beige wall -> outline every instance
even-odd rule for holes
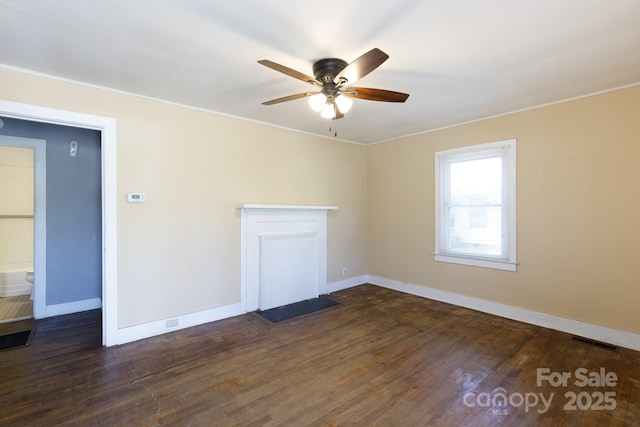
[[[368,152],[368,274],[411,283],[640,334],[638,307],[640,299],[640,275],[636,269],[640,255],[640,189],[640,85],[627,89],[370,146]],[[434,240],[434,151],[512,138],[517,139],[517,246],[519,266],[516,273],[436,262],[433,260]]]
[[[236,206],[241,203],[311,204],[338,205],[339,210],[328,215],[328,282],[342,280],[341,269],[347,267],[351,277],[366,274],[366,147],[317,137],[209,113],[0,68],[0,92],[5,100],[115,118],[117,122],[118,240],[118,326],[122,328],[240,302],[240,217]],[[146,202],[142,204],[125,203],[128,191],[146,193]]]

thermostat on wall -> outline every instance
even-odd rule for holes
[[[127,196],[127,200],[128,202],[137,203],[141,203],[145,201],[145,197],[144,193],[128,193]]]

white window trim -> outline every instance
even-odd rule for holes
[[[435,245],[434,260],[444,262],[511,271],[516,271],[517,267],[516,244],[516,146],[516,139],[481,144],[436,152],[435,157]],[[508,173],[508,210],[509,214],[508,221],[509,233],[508,237],[509,253],[509,258],[504,260],[461,254],[443,253],[440,247],[441,235],[441,158],[454,155],[495,149],[497,148],[507,148]]]

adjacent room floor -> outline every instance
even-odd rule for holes
[[[0,323],[3,323],[20,319],[31,318],[33,315],[33,302],[30,298],[30,295],[22,295],[20,296],[0,298]]]
[[[22,425],[39,426],[64,425],[299,426],[311,425],[416,426],[434,425],[451,426],[575,426],[580,425],[637,426],[640,419],[640,352],[579,341],[569,335],[365,284],[330,295],[341,304],[277,324],[251,313],[115,347],[101,347],[99,310],[37,321],[36,336],[28,347],[0,352],[0,425]]]

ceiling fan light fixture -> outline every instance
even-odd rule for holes
[[[323,107],[321,113],[321,117],[325,118],[326,119],[331,119],[335,118],[335,108],[334,104],[330,102],[326,102]]]
[[[373,48],[349,64],[343,60],[335,58],[326,58],[315,61],[312,66],[313,77],[269,60],[261,60],[257,63],[309,84],[313,85],[316,89],[320,88],[320,92],[304,92],[274,99],[261,103],[265,105],[272,105],[303,98],[309,98],[309,106],[315,111],[320,113],[321,117],[328,119],[341,119],[352,106],[354,98],[386,102],[405,102],[409,94],[387,90],[362,87],[354,87],[350,85],[373,71],[390,57],[378,48]]]
[[[336,97],[335,102],[337,106],[341,113],[345,113],[349,111],[353,104],[353,100],[343,95],[340,95]]]
[[[320,112],[322,111],[325,104],[326,104],[327,98],[322,92],[316,94],[309,97],[309,104],[312,110],[317,111],[315,112]]]

